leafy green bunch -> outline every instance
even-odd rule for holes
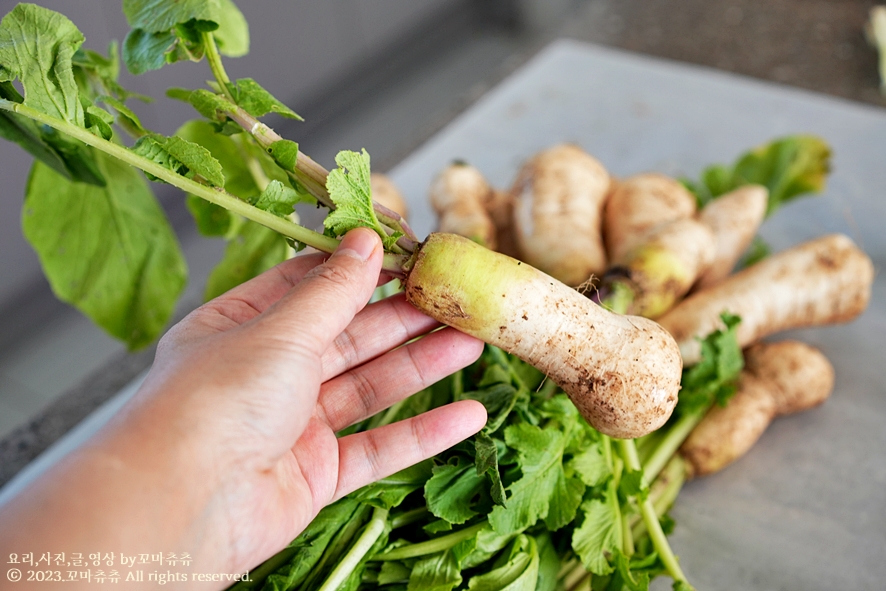
[[[744,364],[736,336],[739,318],[723,314],[724,327],[702,340],[702,361],[684,370],[686,389],[674,418],[662,429],[636,442],[613,440],[588,426],[562,391],[530,365],[489,345],[476,363],[382,412],[346,430],[343,435],[403,420],[456,400],[473,399],[485,405],[489,419],[483,430],[470,439],[429,460],[363,488],[323,509],[310,526],[291,544],[251,572],[249,581],[238,582],[231,590],[284,591],[382,589],[387,591],[518,590],[568,590],[647,591],[653,577],[672,576],[675,590],[691,590],[665,537],[675,524],[666,514],[687,476],[685,465],[676,453],[682,441],[714,404],[727,404]]]
[[[186,123],[170,138],[147,130],[126,101],[151,99],[125,90],[118,81],[120,63],[116,46],[112,44],[107,56],[81,47],[85,37],[64,15],[30,4],[20,4],[0,21],[0,136],[21,146],[36,158],[27,185],[22,217],[23,232],[40,257],[44,272],[58,298],[75,306],[100,326],[135,349],[153,342],[167,323],[188,277],[179,243],[145,179],[172,184],[189,194],[187,203],[201,234],[224,237],[229,243],[223,259],[212,272],[205,293],[207,300],[279,263],[306,244],[332,253],[341,235],[358,226],[372,227],[382,238],[388,253],[384,268],[397,275],[418,241],[400,216],[371,202],[368,153],[341,152],[331,174],[300,152],[296,143],[282,138],[259,119],[269,114],[297,119],[301,118],[252,79],[229,80],[220,55],[239,56],[248,50],[249,34],[245,19],[230,0],[124,0],[123,10],[132,28],[123,45],[123,62],[136,74],[177,61],[207,59],[215,78],[206,89],[171,89],[168,96],[188,102],[205,118]],[[298,226],[294,208],[300,202],[317,203],[329,209],[323,235]]]
[[[676,588],[688,588],[662,535],[672,524],[661,505],[645,516],[641,506],[653,507],[655,493],[646,483],[641,466],[625,454],[626,446],[597,432],[584,421],[566,395],[534,368],[494,347],[487,347],[478,362],[347,431],[354,432],[405,419],[454,400],[475,399],[485,405],[490,421],[475,437],[425,462],[370,485],[323,509],[313,523],[285,549],[249,574],[252,581],[240,582],[234,589],[295,590],[371,589],[402,590],[541,590],[568,589],[647,590],[651,579],[664,573],[679,579]]]

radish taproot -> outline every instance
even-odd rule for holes
[[[688,292],[698,276],[706,270],[713,258],[715,239],[709,227],[691,218],[674,220],[646,232],[644,241],[630,250],[612,265],[604,274],[597,294],[592,294],[617,312],[640,315],[649,318],[655,318],[666,312]]]
[[[515,355],[533,365],[546,374],[566,392],[589,423],[602,433],[619,438],[635,438],[650,432],[664,424],[676,404],[682,365],[678,348],[668,334],[656,323],[640,317],[622,316],[606,311],[575,290],[521,261],[490,251],[467,239],[451,234],[432,234],[421,247],[405,281],[406,298],[416,307],[436,319]]]
[[[750,244],[766,213],[768,197],[768,190],[760,185],[745,185],[711,201],[698,212],[697,219],[711,229],[715,238],[715,246],[713,259],[707,270],[703,273],[694,287],[695,290],[701,290],[722,280],[730,274],[738,261]]]
[[[606,266],[606,255],[601,236],[602,209],[610,187],[610,176],[601,163],[575,145],[563,144],[544,150],[531,158],[520,168],[511,190],[515,206],[514,217],[518,247],[525,261],[568,285],[576,286],[587,280],[590,275],[602,273]]]
[[[632,250],[643,242],[645,233],[658,225],[693,216],[696,211],[696,199],[681,183],[665,175],[657,173],[645,173],[617,180],[606,201],[603,220],[603,233],[608,257],[612,260],[621,260]]]
[[[680,449],[680,455],[689,462],[693,476],[706,475],[720,470],[746,453],[760,437],[774,418],[806,410],[824,402],[832,392],[834,381],[834,369],[827,359],[818,349],[797,341],[785,341],[776,343],[758,343],[745,351],[745,367],[740,376],[737,390],[726,406],[714,406],[693,430]]]
[[[429,194],[431,204],[438,216],[440,232],[457,234],[468,238],[491,249],[496,248],[496,228],[487,210],[487,204],[493,197],[492,189],[479,170],[465,162],[454,162],[442,170],[432,183]]]
[[[692,364],[700,359],[700,345],[697,339],[712,332],[721,325],[720,314],[725,311],[740,316],[742,320],[737,332],[739,345],[745,347],[770,334],[789,329],[849,321],[864,311],[870,298],[874,269],[869,257],[844,235],[832,234],[799,245],[772,256],[731,276],[720,283],[691,295],[660,318],[658,322],[677,339],[685,363]]]

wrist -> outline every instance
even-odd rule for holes
[[[213,545],[220,542],[218,526],[209,519],[214,501],[211,478],[194,477],[199,468],[188,459],[187,445],[164,439],[162,433],[150,438],[144,437],[137,425],[123,420],[119,425],[112,425],[93,440],[71,454],[0,509],[0,531],[4,532],[0,546],[0,557],[7,558],[11,554],[40,556],[45,553],[64,554],[68,563],[77,554],[84,558],[94,553],[110,554],[112,564],[73,566],[32,566],[31,570],[91,571],[118,572],[122,583],[130,573],[141,572],[142,586],[154,588],[158,580],[148,581],[151,573],[173,571],[183,574],[225,572],[226,555]],[[174,567],[155,562],[122,564],[123,557],[157,556],[189,556],[189,564],[180,563]],[[68,579],[64,579],[66,589],[77,588]],[[42,580],[39,589],[46,588],[47,582]],[[129,588],[138,588],[130,579]],[[20,586],[26,589],[26,577]],[[19,566],[24,573],[29,567]]]

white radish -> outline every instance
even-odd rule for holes
[[[738,261],[750,244],[765,216],[768,199],[768,190],[760,185],[745,185],[727,194],[720,196],[706,205],[698,214],[697,219],[711,229],[716,240],[713,260],[706,272],[700,277],[694,288],[696,290],[704,289],[726,278],[732,271]]]
[[[692,218],[676,220],[659,226],[647,232],[645,241],[634,247],[619,261],[608,269],[601,282],[600,293],[604,302],[618,312],[641,315],[650,318],[655,318],[666,312],[688,292],[699,275],[707,269],[713,257],[715,239],[708,227]]]
[[[740,376],[738,389],[726,406],[714,406],[692,432],[680,448],[680,454],[689,462],[693,476],[706,475],[720,470],[746,453],[757,441],[774,418],[806,410],[823,403],[832,392],[834,381],[834,369],[822,353],[813,347],[797,341],[785,341],[777,343],[760,343],[749,348],[745,353],[745,367]]]
[[[678,348],[670,336],[655,322],[639,317],[617,315],[607,311],[576,291],[529,265],[501,254],[490,251],[467,239],[451,234],[432,234],[422,246],[405,281],[406,298],[416,307],[438,320],[516,355],[544,372],[566,392],[589,423],[604,434],[620,438],[635,438],[659,428],[669,417],[677,401],[682,365]]]
[[[587,280],[590,275],[602,273],[606,266],[606,255],[601,235],[602,208],[610,186],[610,177],[601,163],[575,145],[562,144],[538,153],[522,166],[511,189],[515,204],[515,223],[519,249],[525,261],[568,285],[576,286]]]
[[[665,175],[657,173],[643,173],[613,182],[613,188],[607,199],[604,211],[603,231],[608,257],[612,260],[621,260],[632,250],[644,242],[646,233],[656,226],[680,219],[687,219],[696,213],[696,201],[693,195],[679,182]]]
[[[870,258],[845,235],[833,234],[804,243],[770,257],[705,290],[692,294],[657,321],[677,339],[685,364],[696,363],[700,358],[699,339],[722,327],[720,313],[727,312],[740,316],[742,320],[737,329],[737,338],[740,346],[745,347],[770,334],[789,329],[849,321],[864,311],[870,298],[874,269]]]
[[[455,162],[441,171],[433,182],[430,191],[430,201],[439,218],[439,231],[461,235],[492,249],[496,248],[496,228],[486,208],[488,203],[492,198],[492,189],[478,169],[464,162]]]

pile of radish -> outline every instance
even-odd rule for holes
[[[631,411],[623,416],[609,413],[583,395],[570,395],[580,412],[598,431],[616,437],[644,436],[636,442],[637,456],[659,517],[672,503],[685,479],[718,471],[747,452],[775,417],[808,409],[821,403],[832,393],[834,369],[819,350],[797,341],[761,342],[763,338],[785,330],[850,321],[866,308],[875,271],[870,260],[846,235],[827,235],[773,255],[738,263],[748,252],[764,219],[784,201],[822,187],[809,185],[770,200],[770,191],[760,182],[782,188],[792,180],[777,176],[780,170],[737,183],[717,195],[699,195],[699,187],[658,173],[643,173],[621,179],[612,178],[598,161],[575,145],[557,145],[528,158],[509,189],[493,188],[478,169],[462,161],[445,167],[432,182],[428,197],[438,215],[440,231],[464,236],[472,242],[432,235],[426,244],[445,243],[453,265],[477,244],[502,251],[518,266],[521,260],[575,288],[572,292],[621,314],[629,313],[654,319],[676,339],[689,376],[702,359],[706,336],[730,342],[733,358],[743,348],[730,380],[706,375],[707,385],[727,391],[718,405],[716,395],[676,416],[661,430],[647,435],[661,424],[647,419],[655,410],[621,403]],[[816,138],[798,137],[781,139],[745,155],[744,160],[763,154],[795,150],[797,162],[817,150],[819,158],[807,167],[827,169],[827,153]],[[578,580],[589,586],[595,570],[573,556],[571,570],[560,571],[560,583],[571,589]],[[589,342],[583,323],[593,326],[599,322],[592,313],[582,312],[584,320],[559,325],[559,338]],[[605,365],[633,355],[619,342],[619,353],[612,355],[606,343],[593,342],[592,348],[606,351],[597,362]],[[538,272],[531,267],[508,288],[508,298],[533,284]],[[451,310],[439,311],[438,319],[459,328],[469,327],[471,313],[451,315]],[[427,311],[423,291],[413,289],[406,280],[406,297]],[[495,324],[467,330],[493,343]],[[500,317],[501,326],[525,325],[526,319],[516,314]],[[519,341],[499,343],[506,351],[527,358]],[[579,237],[563,249],[562,232]],[[463,281],[483,284],[482,276],[468,276]],[[808,176],[816,171],[780,172]],[[635,533],[643,534],[646,524],[641,522]],[[551,367],[534,362],[545,373]]]

